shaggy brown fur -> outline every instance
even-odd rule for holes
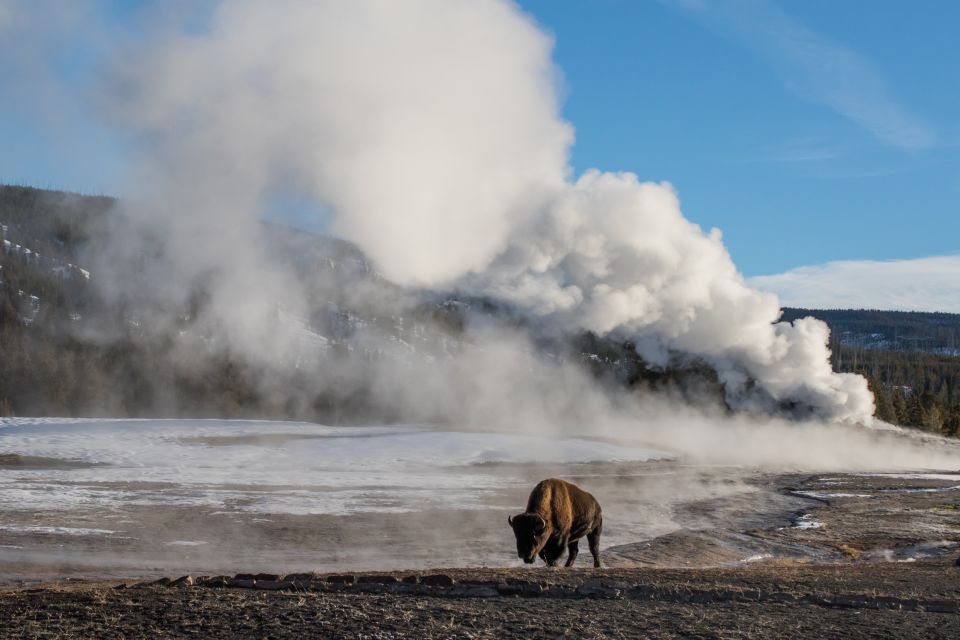
[[[578,554],[578,540],[586,535],[595,567],[600,568],[599,541],[602,530],[602,515],[600,505],[592,495],[574,485],[563,480],[550,478],[542,481],[531,492],[525,513],[507,518],[516,536],[518,556],[528,563],[533,563],[538,555],[550,566],[556,565],[564,550],[568,549],[568,558],[564,566],[572,566]]]

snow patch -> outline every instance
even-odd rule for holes
[[[90,536],[107,535],[117,533],[111,530],[92,528],[82,528],[51,526],[8,525],[0,525],[0,530],[7,531],[13,533],[51,535]]]

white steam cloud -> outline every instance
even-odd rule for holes
[[[174,237],[172,261],[185,270],[214,274],[215,309],[232,325],[238,343],[258,343],[270,315],[246,293],[252,286],[278,292],[294,285],[264,256],[236,249],[249,246],[270,195],[288,190],[307,195],[331,212],[333,232],[357,243],[389,278],[406,285],[449,288],[495,297],[560,330],[585,330],[632,339],[644,360],[662,366],[677,354],[693,355],[716,367],[732,404],[805,405],[817,419],[869,423],[874,402],[862,377],[831,372],[826,325],[813,319],[780,324],[777,296],[758,292],[745,284],[715,230],[706,233],[684,218],[671,185],[644,183],[632,174],[591,171],[572,182],[567,157],[573,139],[571,126],[558,115],[558,71],[551,61],[552,42],[528,16],[509,1],[437,0],[273,1],[235,0],[217,4],[206,29],[158,38],[116,59],[109,108],[146,141],[136,177],[141,200],[149,203],[158,231]]]

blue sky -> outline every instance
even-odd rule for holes
[[[686,216],[706,228],[719,227],[738,266],[748,276],[783,272],[796,267],[838,260],[887,260],[960,253],[960,43],[955,36],[960,19],[960,3],[944,0],[911,3],[891,0],[811,0],[793,2],[758,0],[522,0],[520,5],[556,38],[555,60],[565,75],[564,115],[577,129],[571,164],[578,173],[588,168],[631,171],[648,180],[668,180],[678,189]],[[138,3],[114,0],[97,5],[98,30],[82,36],[67,28],[57,34],[40,55],[53,62],[49,84],[31,76],[39,69],[22,65],[16,35],[0,45],[0,143],[0,180],[100,193],[117,193],[125,161],[123,140],[100,123],[87,102],[86,84],[108,42],[138,31]],[[58,87],[46,100],[28,95],[33,85]]]
[[[803,2],[669,2],[614,0],[583,2],[524,0],[523,5],[556,36],[556,60],[564,71],[567,88],[565,115],[578,129],[573,163],[578,171],[590,167],[633,171],[645,179],[670,181],[678,189],[686,216],[706,227],[719,227],[738,266],[747,275],[779,272],[795,266],[844,259],[891,259],[960,252],[960,41],[955,37],[960,18],[960,3],[948,1],[913,3],[889,0],[807,0]],[[845,114],[831,97],[843,91],[862,94],[868,113]],[[885,117],[891,129],[916,127],[921,133],[896,135],[883,129]],[[779,51],[757,33],[784,41]],[[887,105],[875,105],[878,82]],[[801,47],[808,55],[788,50]]]

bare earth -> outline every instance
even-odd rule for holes
[[[344,571],[337,573],[194,575],[172,586],[169,579],[149,585],[160,573],[141,570],[142,579],[103,580],[126,568],[113,566],[30,564],[26,557],[0,564],[0,577],[10,586],[0,589],[0,638],[218,637],[505,638],[615,638],[646,637],[747,638],[794,637],[825,638],[960,638],[960,568],[953,565],[960,542],[960,480],[953,478],[834,475],[756,477],[756,491],[708,497],[678,506],[673,516],[680,528],[649,540],[606,548],[604,570],[507,567],[380,572]]]
[[[328,582],[328,576],[294,579],[281,592],[247,587],[165,586],[116,588],[113,584],[93,583],[29,589],[12,589],[0,594],[1,637],[111,638],[180,636],[284,638],[307,637],[412,638],[622,638],[645,637],[744,638],[799,637],[822,638],[960,638],[960,577],[952,563],[928,562],[824,566],[780,564],[733,569],[487,570],[441,570],[420,579],[437,581],[448,577],[454,584],[435,585],[406,582],[379,583],[371,573],[354,577],[355,583]],[[410,574],[381,574],[381,580],[412,578]],[[272,575],[260,581],[271,589],[279,586]]]

